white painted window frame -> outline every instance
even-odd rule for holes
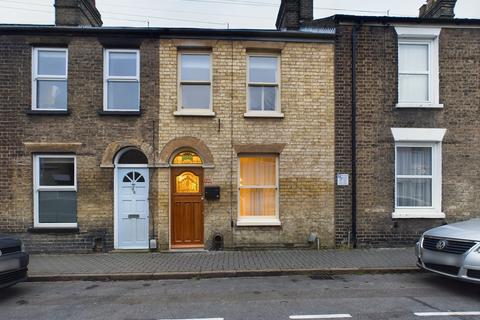
[[[244,117],[261,117],[282,118],[285,116],[281,111],[281,53],[271,53],[253,52],[247,54],[246,91],[246,113],[244,113]],[[269,82],[266,83],[262,82],[250,82],[250,57],[271,57],[277,59],[277,71],[276,69],[277,77],[277,83]],[[250,86],[261,86],[276,87],[277,91],[275,104],[275,111],[254,110],[250,110],[249,106],[250,96]],[[264,108],[263,103],[264,105],[263,92],[262,94],[262,109]]]
[[[137,49],[104,49],[104,68],[103,99],[103,110],[106,112],[112,111],[113,112],[136,112],[140,111],[141,106],[140,105],[141,100],[140,91],[141,87],[140,78],[140,51]],[[137,81],[139,85],[138,86],[138,95],[139,99],[137,108],[125,109],[120,109],[108,108],[108,81],[120,82],[124,81],[126,82]],[[109,65],[110,53],[136,53],[136,76],[109,76]]]
[[[38,203],[39,199],[38,192],[43,191],[72,191],[77,192],[77,165],[76,156],[72,154],[37,154],[33,156],[33,174],[34,196],[34,228],[75,228],[79,225],[76,223],[39,223],[39,205]],[[74,186],[40,186],[40,158],[61,158],[72,159],[73,157],[74,163]]]
[[[417,72],[412,73],[410,72],[400,72],[400,65],[398,62],[398,78],[397,101],[396,108],[443,108],[443,104],[440,104],[439,99],[439,36],[442,28],[424,27],[405,27],[397,26],[395,28],[398,38],[398,57],[400,57],[400,45],[405,44],[424,44],[428,45],[428,61],[429,65],[428,80],[428,101],[422,102],[404,102],[400,101],[400,96],[399,79],[401,74],[422,74]]]
[[[430,129],[422,128],[393,128],[391,129],[395,142],[395,174],[394,211],[391,217],[395,219],[404,218],[445,218],[445,214],[442,211],[442,142],[446,129],[442,129],[434,128]],[[428,207],[403,207],[397,206],[397,178],[399,177],[397,173],[397,147],[429,147],[432,151],[432,172],[431,176],[432,180],[432,206]]]
[[[237,226],[280,226],[281,222],[279,218],[279,196],[280,192],[279,187],[279,154],[260,154],[256,153],[254,154],[244,154],[238,155],[237,163],[238,167],[237,180]],[[276,162],[276,185],[254,186],[240,186],[240,179],[241,175],[240,168],[240,159],[243,157],[271,157],[275,158]],[[240,189],[259,189],[261,188],[273,188],[276,190],[275,199],[275,216],[249,216],[245,217],[240,215]]]
[[[68,48],[62,48],[40,47],[33,47],[32,50],[32,81],[31,102],[32,106],[31,107],[32,110],[47,111],[66,111],[68,108]],[[37,80],[58,80],[63,80],[67,82],[67,105],[63,108],[57,108],[53,109],[49,108],[39,108],[37,98],[38,84]],[[65,76],[53,75],[38,75],[38,51],[44,51],[65,52],[66,59],[65,60]]]
[[[197,50],[186,50],[178,52],[177,61],[177,71],[178,75],[177,80],[177,109],[174,113],[175,116],[215,116],[215,112],[213,110],[213,60],[211,51]],[[181,59],[183,55],[208,55],[210,64],[209,66],[210,70],[210,77],[209,81],[186,80],[182,81],[182,76],[181,71],[182,67],[181,63]],[[187,84],[208,85],[210,86],[210,103],[208,108],[200,109],[193,109],[183,108],[182,101],[182,85]]]

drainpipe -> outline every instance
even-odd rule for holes
[[[357,161],[356,152],[357,148],[356,131],[357,103],[356,81],[357,73],[356,75],[357,57],[357,42],[358,32],[360,28],[360,24],[356,24],[352,30],[351,44],[352,48],[351,61],[352,68],[351,73],[352,84],[351,89],[351,160],[352,169],[351,167],[352,175],[352,203],[351,210],[352,238],[353,248],[357,248],[357,199],[356,195],[357,185],[357,168],[356,159]]]

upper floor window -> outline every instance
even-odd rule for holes
[[[140,58],[138,50],[105,49],[104,68],[104,111],[139,111],[140,105]]]
[[[179,115],[215,115],[212,111],[212,76],[211,57],[210,53],[200,52],[183,52],[179,54],[178,62],[179,60],[179,100],[178,111],[174,114]]]
[[[398,102],[397,107],[425,107],[434,108],[443,107],[439,103],[439,74],[438,40],[440,28],[423,28],[397,27],[396,29],[398,36]]]
[[[34,158],[34,225],[37,227],[76,227],[77,223],[76,164],[75,156],[71,155],[36,155]]]
[[[279,92],[280,74],[279,70],[280,60],[279,55],[270,55],[252,54],[248,56],[248,75],[247,112],[244,116],[283,116],[280,112],[280,96]]]
[[[395,211],[392,216],[396,218],[441,218],[445,216],[441,211],[441,191],[442,187],[441,170],[441,143],[445,130],[443,129],[426,129],[394,128],[392,130],[395,140]]]
[[[65,48],[33,48],[32,71],[32,110],[67,110],[67,84],[68,62],[68,50]]]

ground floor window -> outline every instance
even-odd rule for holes
[[[72,155],[34,155],[34,225],[37,227],[77,227],[77,205],[76,172],[76,158]]]
[[[247,155],[239,157],[239,215],[237,225],[276,225],[280,224],[278,216],[278,201],[279,197],[278,178],[278,157],[273,155]]]
[[[433,146],[426,145],[424,146],[406,146],[398,145],[396,148],[396,174],[396,207],[432,207],[432,191],[434,175],[432,169],[432,154]]]
[[[441,169],[442,165],[441,154],[441,143],[445,130],[439,129],[421,129],[393,128],[395,143],[395,211],[393,215],[394,218],[426,218],[430,217],[435,218],[445,216],[441,211],[441,200],[442,186]]]

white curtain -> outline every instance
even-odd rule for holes
[[[242,157],[240,160],[240,216],[275,216],[276,196],[276,157]]]
[[[428,147],[397,147],[397,206],[404,207],[413,207],[432,206],[432,149]]]

